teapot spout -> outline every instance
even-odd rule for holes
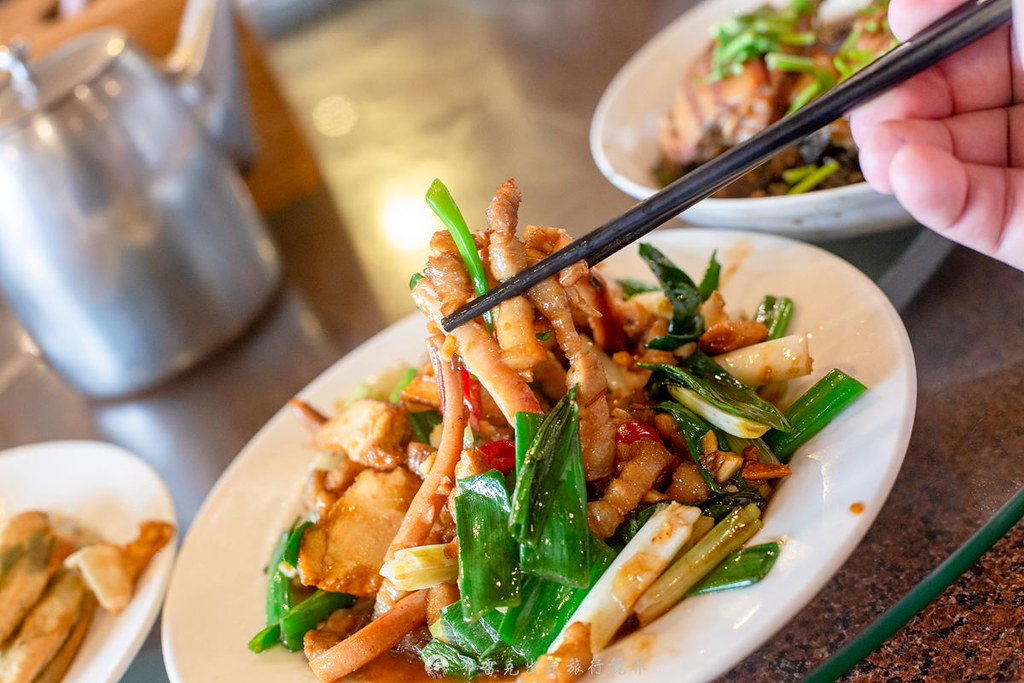
[[[231,0],[188,0],[174,48],[168,57],[165,66],[182,99],[189,104],[213,140],[244,170],[254,165],[257,154],[257,147]]]

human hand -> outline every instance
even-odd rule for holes
[[[851,113],[851,130],[860,150],[860,163],[866,179],[876,190],[894,195],[916,220],[953,240],[1024,270],[1024,70],[1018,50],[1024,31],[1024,0],[1013,0],[1014,26],[1001,28]],[[963,0],[890,0],[889,17],[891,29],[898,38],[906,39]]]

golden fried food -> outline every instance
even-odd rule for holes
[[[36,511],[28,511],[13,517],[0,532],[0,643],[6,640],[40,597],[51,578],[74,547],[70,541],[55,533],[47,514]]]
[[[76,571],[61,569],[53,578],[42,597],[30,610],[13,636],[0,651],[0,681],[7,683],[29,683],[57,654],[63,644],[69,637],[82,612],[82,607],[88,596],[87,589]]]
[[[161,520],[141,523],[138,538],[122,546],[107,543],[94,532],[73,519],[40,511],[27,511],[12,517],[0,530],[0,683],[56,683],[64,676],[88,631],[98,602],[111,612],[121,611],[131,600],[136,580],[155,555],[174,535],[174,526]]]

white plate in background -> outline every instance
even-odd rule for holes
[[[643,199],[661,189],[655,178],[654,169],[658,161],[657,120],[670,110],[681,78],[686,71],[710,43],[710,28],[730,16],[749,11],[763,4],[763,0],[705,0],[669,24],[634,54],[612,80],[598,103],[591,122],[590,141],[592,155],[600,171],[618,188],[634,198]],[[863,182],[844,187],[776,197],[729,199],[706,199],[681,214],[682,220],[699,225],[769,231],[804,239],[820,240],[861,235],[911,225],[914,221],[892,196],[880,194]],[[842,13],[835,7],[833,14]]]
[[[84,524],[112,543],[123,544],[137,537],[140,523],[146,520],[161,520],[176,524],[174,506],[168,489],[153,468],[131,453],[113,445],[94,441],[56,441],[13,448],[0,453],[0,521],[26,509],[60,513]],[[64,683],[114,683],[120,679],[146,638],[160,610],[171,573],[177,540],[176,533],[139,577],[131,603],[119,614],[113,615],[98,607],[85,638],[64,678]]]
[[[813,376],[795,381],[795,394],[835,366],[864,382],[870,389],[839,418],[798,452],[791,463],[795,473],[783,483],[764,515],[764,528],[755,540],[781,539],[784,543],[777,563],[765,581],[748,589],[687,599],[651,626],[596,656],[607,664],[620,657],[627,677],[669,682],[707,680],[723,673],[764,642],[812,598],[852,552],[885,501],[906,452],[915,410],[916,376],[910,343],[899,316],[877,286],[853,266],[816,247],[772,235],[695,229],[655,231],[647,238],[698,280],[714,248],[723,266],[723,290],[729,309],[751,312],[765,293],[791,297],[797,306],[790,329],[811,334],[810,348],[816,362]],[[276,647],[258,656],[246,650],[246,642],[263,627],[266,580],[262,572],[278,534],[292,522],[304,476],[315,453],[307,448],[308,431],[285,407],[244,448],[209,495],[183,543],[163,612],[163,649],[170,679],[182,683],[235,680],[257,683],[316,680],[302,655]],[[324,411],[367,376],[402,360],[417,362],[423,355],[424,322],[416,314],[385,330],[333,365],[299,395]],[[604,270],[611,275],[653,279],[632,248],[611,258]],[[854,503],[864,506],[860,515],[850,509]],[[632,668],[640,658],[643,671]]]

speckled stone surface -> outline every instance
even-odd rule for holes
[[[1024,273],[958,247],[903,314],[915,353],[919,383],[917,416],[905,462],[890,496],[871,529],[840,571],[786,627],[720,680],[737,681],[797,681],[870,624],[965,541],[1024,484]],[[1024,524],[1019,523],[956,582],[884,644],[847,674],[847,681],[1024,681]]]

